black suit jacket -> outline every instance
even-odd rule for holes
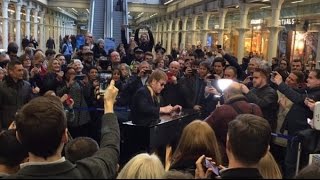
[[[160,122],[159,116],[160,108],[160,104],[152,97],[150,92],[146,85],[145,87],[140,88],[135,94],[133,98],[131,112],[130,116],[130,120],[135,124],[143,126],[147,126],[154,125]]]
[[[74,164],[67,160],[67,161],[60,163],[44,165],[35,165],[27,166],[21,169],[14,175],[7,177],[10,179],[57,179],[61,178],[66,179],[104,179],[115,178],[117,171],[117,166],[120,148],[119,149],[120,142],[119,127],[117,119],[114,114],[105,114],[102,119],[102,126],[101,133],[102,135],[100,145],[100,149],[92,156],[78,161]]]

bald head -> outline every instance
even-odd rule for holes
[[[227,89],[225,89],[224,93],[224,97],[225,101],[227,101],[236,96],[243,96],[241,89],[242,84],[241,86],[241,84],[237,82],[233,82]]]
[[[169,66],[169,68],[170,72],[171,72],[175,75],[177,75],[180,69],[180,63],[176,61],[172,61]]]

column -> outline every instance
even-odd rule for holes
[[[29,39],[30,37],[30,16],[31,8],[32,7],[28,6],[26,8],[26,21],[25,34]]]
[[[270,64],[272,60],[272,57],[276,57],[277,55],[278,34],[281,29],[282,29],[279,25],[281,7],[284,1],[285,0],[271,0],[272,12],[272,17],[271,26],[269,27],[268,28],[270,32],[268,48],[268,60]]]
[[[316,59],[316,69],[320,69],[320,25],[317,26],[318,32],[318,38],[317,51],[316,54],[317,52]]]
[[[21,16],[20,12],[21,14],[21,9],[22,5],[21,3],[17,3],[16,6],[16,42],[17,44],[20,48],[20,50],[23,50],[21,44]]]
[[[35,9],[33,10],[33,14],[34,18],[33,16],[34,20],[34,30],[33,35],[36,41],[39,42],[38,39],[38,17],[39,9]]]
[[[197,26],[196,28],[198,18],[197,14],[196,16],[193,16],[192,23],[192,40],[191,44],[194,45],[196,45],[196,38],[197,28],[196,30]]]
[[[178,49],[179,49],[179,30],[180,18],[178,18],[177,20],[176,18],[175,26],[174,41],[173,47],[174,47]]]
[[[168,38],[167,43],[167,52],[166,50],[167,54],[170,54],[171,53],[172,45],[172,30],[173,20],[169,20],[168,27],[168,31],[167,40]]]
[[[223,48],[223,42],[224,44],[223,39],[224,33],[225,19],[228,9],[220,9],[219,12],[219,26],[218,33],[219,31],[218,38],[218,44],[222,45]]]
[[[159,38],[158,41],[161,42],[162,45],[162,33],[163,29],[163,25],[160,21],[159,27],[159,31],[158,34],[159,32],[158,37]]]
[[[104,33],[104,37],[107,37],[112,38],[113,36],[113,8],[114,10],[113,5],[113,0],[109,0],[105,1],[105,12],[106,16],[105,14]]]
[[[239,61],[240,60],[244,57],[244,51],[245,37],[245,33],[250,29],[248,28],[247,27],[247,20],[248,12],[250,8],[250,5],[245,3],[240,3],[240,27],[238,28],[237,29],[239,33],[238,46],[238,53],[237,57]]]
[[[44,16],[45,12],[43,11],[41,11],[39,15],[40,15],[40,24],[39,22],[40,30],[40,34],[39,32],[40,36],[40,48],[42,49],[46,49],[46,38],[44,32]]]
[[[203,16],[203,26],[202,35],[203,33],[202,45],[203,47],[207,46],[207,39],[209,28],[208,29],[209,20],[211,16],[211,13],[205,13]]]
[[[3,47],[1,48],[6,49],[7,49],[8,43],[8,10],[9,0],[3,0],[2,5],[2,10],[3,26],[2,38],[3,40]]]
[[[13,42],[14,36],[14,32],[15,34],[14,29],[14,25],[13,18],[14,20],[14,15],[12,11],[9,11],[8,16],[8,43]]]
[[[180,49],[185,49],[186,45],[186,39],[187,27],[188,17],[184,17],[183,19],[182,30],[182,37],[181,42]]]
[[[167,47],[167,24],[165,20],[163,23],[163,27],[162,36],[163,38],[162,47],[165,48]]]
[[[155,37],[155,43],[156,45],[159,41],[159,25],[157,22],[156,26]]]

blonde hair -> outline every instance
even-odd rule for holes
[[[204,155],[207,157],[211,157],[216,164],[221,164],[221,156],[215,133],[211,127],[207,123],[200,120],[195,120],[189,124],[184,128],[178,145],[173,155],[172,162],[172,166],[177,163],[184,160],[192,160],[195,162],[200,156]]]
[[[261,174],[264,179],[282,179],[282,174],[278,165],[271,153],[268,151],[266,155],[259,161],[258,168]]]
[[[146,153],[141,153],[132,158],[123,168],[120,172],[117,177],[117,179],[161,179],[165,176],[165,171],[163,166],[160,160],[157,155],[154,154],[150,155]]]
[[[34,60],[36,61],[40,60],[44,61],[45,59],[45,54],[41,51],[37,51],[34,55]]]
[[[59,60],[57,59],[50,59],[52,60],[48,60],[48,63],[47,72],[54,72],[53,69],[53,62],[55,61],[59,61],[57,62],[61,65]]]

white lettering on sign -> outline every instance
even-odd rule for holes
[[[261,19],[252,19],[250,22],[251,25],[256,25],[264,23],[263,22],[263,20]]]
[[[292,25],[296,24],[296,19],[292,18],[287,18],[285,19],[281,19],[281,25],[284,25],[282,26],[287,25]]]

